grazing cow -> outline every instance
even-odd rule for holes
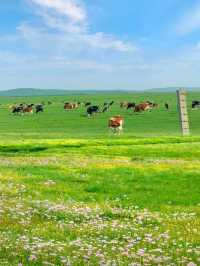
[[[196,101],[192,101],[192,109],[199,108],[200,108],[200,101],[194,100]]]
[[[158,104],[156,103],[152,103],[154,104],[150,105],[150,110],[152,110],[158,107]]]
[[[25,106],[22,102],[21,104],[12,106],[11,109],[12,113],[15,114],[23,114],[23,110]]]
[[[109,102],[105,102],[103,105],[103,110],[102,111],[103,113],[109,110],[109,109],[114,103],[114,101],[110,101],[112,102],[107,103]]]
[[[166,101],[164,105],[167,111],[168,109],[169,111],[169,105]]]
[[[136,104],[135,103],[127,102],[121,102],[120,105],[121,108],[126,108],[128,110],[134,108]]]
[[[135,106],[134,111],[134,112],[139,113],[141,112],[148,111],[152,110],[153,106],[153,104],[149,102],[143,102],[145,103],[141,103]]]
[[[126,106],[127,110],[134,108],[135,108],[136,104],[134,103],[127,103],[127,108]]]
[[[35,106],[36,114],[40,112],[43,112],[44,110],[44,106],[42,104],[38,104]]]
[[[24,105],[22,112],[23,110],[24,115],[26,113],[33,113],[33,108],[34,104],[30,104],[25,106]]]
[[[64,110],[72,110],[78,108],[78,104],[76,103],[65,103],[64,106]]]
[[[108,105],[103,108],[102,113],[104,113],[108,111],[110,106]]]
[[[108,126],[114,133],[116,133],[120,134],[122,132],[123,128],[124,121],[123,116],[122,118],[119,114],[118,116],[115,116],[109,119]]]
[[[158,105],[159,104],[148,101],[146,101],[146,103],[148,103],[151,108],[152,109],[158,107]]]
[[[99,106],[89,106],[87,109],[87,115],[90,116],[91,116],[99,112],[100,110]]]
[[[128,102],[121,102],[120,105],[121,108],[127,108]]]
[[[77,102],[78,106],[83,106],[85,104],[82,102],[78,102],[78,104]]]

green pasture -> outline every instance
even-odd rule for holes
[[[100,137],[104,138],[109,136],[107,125],[110,116],[119,114],[123,116],[125,120],[124,132],[124,136],[145,136],[180,135],[179,119],[177,110],[176,93],[115,93],[111,94],[105,93],[96,93],[98,94],[59,96],[51,97],[2,97],[0,100],[0,134],[6,138],[11,135],[24,138],[31,135],[35,138],[52,138],[75,137],[82,137],[87,138],[96,137]],[[108,113],[102,113],[90,119],[86,117],[86,108],[81,106],[78,110],[69,111],[64,111],[63,106],[63,102],[84,101],[88,101],[95,105],[102,106],[104,102],[108,102],[114,100],[115,103]],[[45,112],[42,114],[27,115],[21,116],[11,115],[9,108],[12,104],[25,102],[28,103],[39,103],[44,102],[52,101],[54,104],[45,106]],[[159,104],[159,107],[151,112],[147,112],[139,115],[134,114],[132,110],[124,110],[119,107],[120,101],[127,101],[139,103],[146,100],[153,101]],[[200,120],[200,110],[191,110],[191,101],[200,99],[200,93],[189,92],[187,97],[190,120],[191,130],[192,135],[198,135],[200,132],[199,118]],[[169,102],[170,110],[166,111],[164,107],[165,102]]]
[[[200,265],[200,127],[199,122],[200,110],[191,110],[191,101],[200,99],[200,93],[188,93],[188,106],[191,129],[191,137],[181,137],[176,99],[176,94],[118,93],[111,94],[99,93],[99,94],[62,96],[58,97],[17,97],[1,98],[0,115],[0,265],[5,266],[99,266],[155,266],[191,266]],[[111,100],[116,101],[112,109],[104,114],[100,113],[92,118],[85,117],[85,108],[64,112],[62,102],[87,101],[100,105]],[[16,103],[37,103],[51,101],[52,105],[45,105],[45,113],[20,116],[11,114],[9,106]],[[120,109],[119,105],[121,101],[139,102],[146,100],[153,101],[159,104],[158,108],[152,111],[137,115],[130,111]],[[108,132],[107,123],[110,116],[118,114],[123,115],[125,120],[124,133],[120,136]],[[168,102],[170,106],[169,112],[164,109],[164,102]]]

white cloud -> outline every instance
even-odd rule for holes
[[[121,41],[122,40],[115,39],[112,35],[108,35],[101,32],[94,34],[86,34],[82,36],[85,43],[88,43],[89,46],[104,49],[109,49],[118,51],[123,52],[135,51],[139,48],[134,47],[133,44]]]
[[[37,4],[42,7],[51,9],[62,15],[64,15],[70,18],[72,21],[77,22],[81,22],[86,20],[86,12],[83,7],[82,5],[81,7],[80,2],[78,5],[78,2],[74,0],[32,0],[33,3]]]
[[[42,18],[46,26],[50,27],[50,28],[65,32],[66,33],[75,33],[84,32],[86,29],[87,25],[86,23],[82,24],[74,23],[74,22],[64,18],[60,18],[59,16],[53,16],[48,13],[43,11],[44,12],[40,12],[39,14]]]
[[[45,28],[37,28],[27,23],[22,23],[17,29],[18,35],[22,38],[27,42],[29,46],[33,47],[38,48],[42,51],[46,50],[47,51],[51,48],[56,52],[59,50],[64,53],[68,52],[74,55],[74,53],[78,53],[78,56],[84,56],[84,52],[89,55],[93,55],[97,56],[100,55],[108,50],[108,51],[125,53],[126,52],[136,52],[140,49],[128,42],[124,42],[114,38],[113,36],[102,33],[91,34],[86,32],[80,32],[72,33],[68,32],[67,34],[62,32],[50,32]],[[79,53],[82,52],[82,55]]]
[[[44,23],[49,27],[55,29],[65,32],[75,33],[79,32],[84,31],[86,30],[88,21],[86,9],[84,8],[83,4],[81,5],[77,3],[77,0],[42,0],[28,0],[32,2],[37,8],[36,14],[42,18]]]
[[[177,32],[182,35],[190,34],[191,33],[195,31],[200,29],[200,6],[198,5],[189,10],[179,21],[176,27],[176,32]]]
[[[43,21],[48,28],[56,29],[59,33],[59,35],[62,34],[64,39],[68,38],[75,46],[84,46],[84,47],[88,46],[88,49],[94,49],[111,50],[121,52],[133,52],[139,49],[132,43],[123,41],[116,38],[110,34],[106,34],[102,32],[91,33],[89,25],[87,11],[83,4],[78,3],[77,0],[31,0],[38,8],[37,13],[43,20]],[[77,47],[71,46],[71,50]]]

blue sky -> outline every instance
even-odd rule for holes
[[[143,89],[157,87],[182,86],[200,86],[200,1],[194,0],[122,0],[2,0],[0,6],[0,66],[1,90],[22,87],[73,89]]]

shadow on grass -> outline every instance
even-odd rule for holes
[[[12,155],[22,154],[33,153],[52,152],[55,151],[58,149],[61,151],[66,151],[66,149],[74,149],[80,148],[85,145],[77,144],[70,144],[52,145],[44,145],[40,146],[36,145],[32,144],[34,145],[11,145],[5,146],[7,145],[1,146],[0,147],[0,156],[5,154],[9,155],[13,154]]]
[[[28,152],[35,153],[48,150],[48,147],[41,147],[43,146],[36,147],[38,146],[34,147],[26,147],[28,146],[24,147],[20,146],[20,147],[5,146],[1,146],[0,149],[0,154],[9,153],[7,154],[12,153],[24,153]]]

